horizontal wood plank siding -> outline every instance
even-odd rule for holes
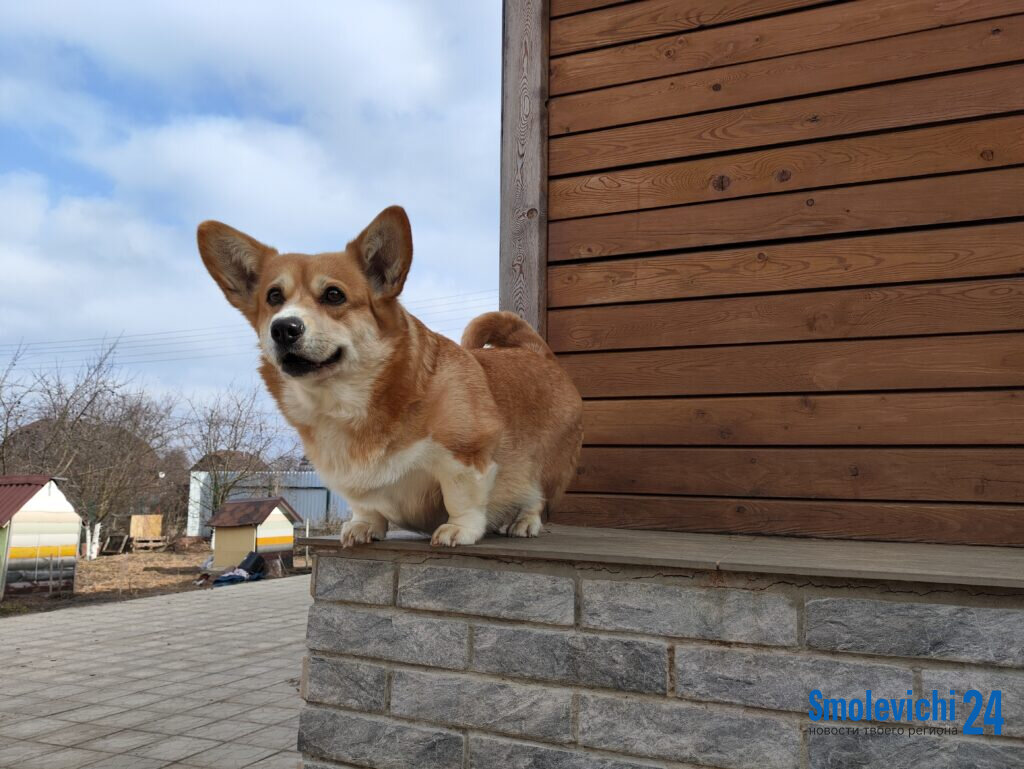
[[[549,75],[546,304],[548,341],[584,397],[585,442],[576,479],[550,516],[560,523],[690,531],[1024,546],[1024,87],[1024,9],[1019,0],[633,0],[551,0]]]
[[[574,491],[756,497],[944,501],[1024,504],[1024,449],[1016,448],[795,448],[651,448],[617,447],[584,447]]]
[[[1024,506],[941,503],[903,503],[786,499],[730,498],[571,493],[566,495],[551,521],[561,524],[710,533],[729,533],[922,542],[941,541],[946,543],[1003,546],[1019,537],[1019,528],[1024,518]]]
[[[702,114],[551,139],[549,151],[550,174],[562,175],[615,166],[636,164],[776,144],[802,142],[838,136],[1003,113],[1024,109],[1024,95],[1018,84],[1024,80],[1024,64],[872,87],[789,101]]]
[[[789,193],[679,207],[558,221],[550,224],[548,260],[552,262],[764,240],[784,239],[1024,216],[1024,166],[1009,169]]]
[[[836,140],[746,152],[739,154],[591,174],[552,180],[549,187],[549,219],[554,220],[681,205],[848,184],[994,168],[1024,163],[1024,114],[1007,117]]]
[[[1024,46],[1024,19],[1016,16],[999,18],[849,45],[842,48],[802,53],[551,98],[549,113],[551,135],[558,135],[802,96],[820,92],[1021,60]]]
[[[1012,445],[1024,443],[1024,394],[1017,391],[955,391],[951,392],[807,395],[588,401],[583,416],[588,442],[607,445],[743,445],[916,445],[926,444],[971,445]]]
[[[585,398],[722,395],[757,393],[792,393],[1024,387],[1024,333],[980,334],[843,341],[661,349],[561,355],[559,360]]]
[[[884,283],[899,283],[1024,273],[1024,221],[775,244],[757,244],[733,249],[552,265],[549,269],[548,304],[551,308],[738,294],[775,292]]]
[[[790,14],[636,43],[551,59],[550,93],[557,94],[593,89],[628,82],[838,46],[1021,12],[1018,0],[859,0]]]
[[[552,20],[550,30],[550,55],[555,56],[675,33],[703,28],[784,11],[824,4],[830,0],[642,0],[596,12]]]

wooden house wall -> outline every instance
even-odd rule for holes
[[[560,523],[643,528],[895,540],[1024,545],[1024,4],[1016,0],[655,0],[549,0],[546,130],[546,275],[537,282],[545,294],[546,337],[585,397],[585,444],[576,481],[551,518]]]

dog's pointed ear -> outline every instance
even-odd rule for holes
[[[257,287],[261,268],[267,256],[276,253],[274,249],[223,223],[211,220],[202,222],[197,229],[198,247],[204,264],[230,303],[240,310],[252,321],[255,314],[254,294]]]
[[[404,209],[399,206],[391,206],[382,211],[348,247],[356,251],[365,274],[375,295],[385,298],[396,298],[401,292],[412,262],[412,238],[410,222]]]

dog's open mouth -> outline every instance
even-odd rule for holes
[[[293,353],[287,353],[281,359],[282,370],[288,375],[297,377],[323,370],[336,363],[342,358],[343,351],[340,346],[331,356],[322,361],[313,361]]]

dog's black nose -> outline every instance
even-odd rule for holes
[[[296,317],[277,318],[271,325],[270,333],[273,340],[279,345],[286,347],[290,347],[301,337],[305,330],[302,320]]]

